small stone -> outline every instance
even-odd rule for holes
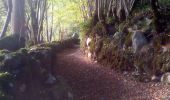
[[[169,49],[165,46],[162,46],[162,49],[163,53],[167,52],[168,50]]]
[[[14,84],[13,83],[9,83],[9,85],[12,89],[14,86]]]
[[[113,37],[115,39],[120,39],[121,37],[124,33],[120,32],[116,32]]]
[[[124,70],[123,75],[127,75],[128,73],[129,72],[125,71]]]
[[[146,18],[145,18],[147,25],[151,25],[152,21],[152,19]]]
[[[140,73],[137,71],[131,73],[133,74],[131,75],[136,76],[140,76]]]
[[[95,59],[94,63],[98,63],[97,59],[96,61]]]
[[[5,57],[4,61],[5,60],[9,60],[13,58],[12,57],[10,54],[6,54]]]
[[[92,58],[92,53],[89,52],[88,54],[88,58]]]
[[[20,92],[22,92],[22,93],[26,91],[26,86],[27,85],[23,84],[19,87]]]
[[[161,100],[170,100],[170,97],[166,97]]]
[[[68,96],[69,100],[73,100],[73,94],[70,92],[68,92]]]
[[[148,83],[150,80],[147,78],[145,78],[144,81],[146,83]]]
[[[154,74],[151,78],[151,81],[155,82],[159,82],[160,81],[160,77],[159,77],[155,75]]]
[[[51,85],[55,83],[56,82],[56,78],[51,74],[50,75],[49,73],[48,78],[45,83]]]

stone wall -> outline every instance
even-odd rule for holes
[[[54,85],[58,79],[54,76],[53,69],[54,66],[56,61],[56,57],[57,53],[62,52],[62,50],[69,48],[72,48],[77,42],[77,40],[73,39],[68,39],[70,40],[65,40],[61,42],[56,42],[40,44],[29,48],[23,48],[14,52],[13,52],[6,50],[1,50],[0,52],[0,92],[4,93],[0,96],[3,100],[5,99],[3,98],[8,98],[11,100],[28,100],[23,98],[24,96],[27,97],[29,93],[32,97],[34,98],[30,100],[37,100],[33,97],[41,97],[41,95],[37,93],[40,91],[36,91],[37,88],[42,89],[46,87],[46,86],[51,87],[56,87],[56,85]],[[31,93],[29,92],[30,88],[34,90],[35,87],[35,92]],[[47,94],[53,91],[47,91],[46,95]],[[40,100],[50,100],[52,99],[47,99],[43,99]],[[32,93],[36,93],[37,96],[33,96],[35,95]]]

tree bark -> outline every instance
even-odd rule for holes
[[[19,34],[21,36],[25,36],[25,0],[12,0],[13,7],[12,12],[11,20],[12,24],[11,22],[12,26],[12,34]]]
[[[1,33],[0,36],[0,38],[4,37],[7,30],[8,26],[10,22],[12,9],[12,0],[8,0],[8,11],[6,20]]]

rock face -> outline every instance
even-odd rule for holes
[[[141,33],[143,32],[137,31],[133,33],[132,38],[132,45],[134,52],[135,53],[139,52],[147,43],[147,41],[143,34]]]
[[[166,84],[170,85],[170,73],[165,73],[161,78],[161,82],[165,83]]]
[[[49,71],[53,70],[51,69],[52,65],[52,52],[50,48],[48,47],[37,47],[39,48],[34,48],[30,49],[29,54],[29,56],[36,60],[40,62],[40,66],[44,66],[42,67],[46,69]]]
[[[56,53],[60,53],[63,49],[67,48],[71,48],[75,44],[75,40],[67,40],[65,41],[52,43],[50,44],[45,44],[34,46],[35,47],[25,48],[21,49],[15,52],[4,50],[0,51],[0,87],[6,87],[1,85],[2,81],[1,83],[2,78],[1,76],[8,75],[4,74],[1,75],[1,73],[5,72],[9,73],[11,79],[5,79],[6,85],[9,84],[8,88],[9,86],[14,89],[8,92],[12,92],[12,96],[16,97],[16,100],[69,100],[67,99],[56,99],[57,97],[53,99],[49,99],[41,98],[42,94],[39,93],[43,91],[44,95],[47,97],[52,97],[46,95],[53,91],[53,90],[47,90],[45,86],[52,87],[57,85],[57,88],[58,89],[62,88],[60,84],[58,86],[57,83],[58,83],[57,76],[52,75],[53,71],[53,66],[56,61]],[[72,97],[72,94],[67,91],[66,91],[64,95],[68,97]],[[57,91],[59,92],[59,96],[61,91],[59,90],[54,90],[54,92]],[[2,95],[0,93],[0,100]],[[2,92],[0,88],[0,92],[3,93],[3,90]],[[35,99],[35,98],[39,98],[40,99]],[[64,87],[66,86],[61,85]]]
[[[161,60],[162,58],[162,65],[163,63],[162,68],[161,70],[165,73],[166,72],[170,72],[170,51],[166,51],[168,52],[164,52],[162,55]]]

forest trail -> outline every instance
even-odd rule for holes
[[[72,90],[72,95],[73,93],[74,100],[170,100],[170,99],[165,99],[166,97],[170,98],[170,86],[164,85],[160,83],[141,83],[134,80],[132,80],[132,77],[123,75],[119,72],[114,71],[108,68],[102,66],[91,61],[82,54],[79,48],[76,48],[72,49],[68,49],[57,55],[56,62],[57,60],[56,66],[54,71],[56,76],[61,76],[67,83]]]

